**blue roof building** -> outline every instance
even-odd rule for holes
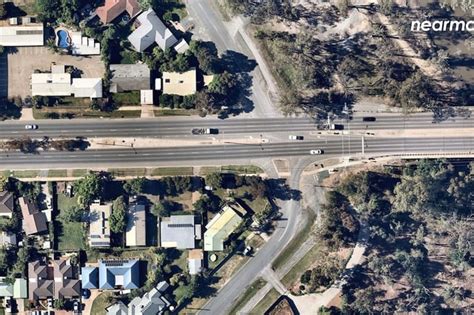
[[[98,288],[99,279],[98,274],[98,268],[96,267],[84,267],[81,269],[82,281],[82,288],[87,289],[94,289]]]
[[[82,268],[82,288],[94,289],[96,288],[103,289],[114,289],[118,287],[125,289],[135,289],[140,287],[140,275],[139,260],[99,260],[99,267],[86,267]]]

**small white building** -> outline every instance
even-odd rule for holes
[[[73,55],[100,55],[100,43],[96,42],[93,38],[89,38],[85,36],[82,36],[82,32],[70,32],[71,44],[71,50]]]
[[[82,97],[93,98],[102,98],[102,78],[71,78],[71,74],[66,72],[64,65],[53,65],[51,69],[51,73],[33,73],[31,78],[32,96],[69,96],[73,95],[78,98]]]
[[[35,18],[26,16],[26,17],[11,18],[7,20],[0,21],[0,45],[6,47],[11,46],[15,47],[24,46],[44,46],[44,27],[43,23],[36,23]]]
[[[154,100],[153,91],[154,90],[142,90],[141,89],[140,94],[141,105],[153,105]]]

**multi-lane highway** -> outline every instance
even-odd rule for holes
[[[442,137],[384,138],[365,138],[363,142],[361,137],[353,137],[349,138],[335,137],[328,141],[324,140],[274,143],[250,144],[239,144],[152,148],[139,148],[123,147],[111,149],[90,150],[69,152],[65,151],[40,151],[35,154],[27,154],[16,151],[0,152],[0,160],[2,168],[50,168],[75,167],[140,166],[199,164],[220,160],[234,161],[244,159],[302,156],[310,156],[310,150],[317,149],[324,149],[324,156],[342,155],[347,156],[361,154],[364,150],[364,154],[370,154],[421,153],[474,152],[474,137],[454,137],[446,138]]]
[[[191,135],[191,128],[219,128],[220,133],[225,135],[248,134],[257,134],[306,132],[317,131],[317,124],[314,120],[306,118],[278,118],[256,119],[208,120],[188,118],[160,119],[98,120],[46,120],[30,122],[9,121],[0,123],[0,139],[12,138],[24,136],[37,137],[47,136],[52,137],[74,137],[78,136],[89,137],[195,137]],[[427,113],[415,114],[417,115],[401,116],[390,114],[378,115],[375,122],[363,122],[361,116],[356,116],[351,120],[335,120],[334,123],[343,124],[346,131],[364,131],[417,129],[462,128],[474,127],[474,118],[452,118],[439,123],[433,123],[432,114]],[[39,125],[38,130],[25,130],[25,124],[32,123]]]

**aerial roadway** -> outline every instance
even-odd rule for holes
[[[425,153],[447,155],[455,153],[471,154],[474,150],[474,137],[436,137],[387,138],[334,137],[327,140],[249,144],[211,145],[188,146],[182,147],[144,148],[123,147],[108,149],[87,149],[83,151],[39,151],[33,154],[16,151],[0,151],[0,163],[4,169],[40,169],[74,167],[108,167],[127,166],[184,165],[205,164],[220,160],[236,161],[263,158],[312,156],[322,158],[334,156],[360,156],[361,154],[369,156],[377,156],[402,154]]]
[[[0,123],[0,139],[16,138],[25,136],[34,137],[120,137],[177,137],[182,138],[192,137],[191,128],[218,128],[220,134],[229,135],[260,134],[302,132],[313,132],[318,130],[318,124],[315,120],[308,118],[284,118],[242,119],[217,120],[189,118],[146,119],[91,119],[57,120],[15,121],[7,121]],[[334,119],[331,123],[343,125],[345,132],[418,129],[463,128],[469,128],[474,127],[474,118],[465,118],[461,117],[451,118],[441,122],[434,123],[432,113],[421,113],[409,115],[389,114],[377,114],[364,115],[359,113],[350,119]],[[32,130],[24,129],[27,124],[35,124],[39,128]],[[363,121],[368,116],[376,121]],[[319,123],[319,128],[324,128],[325,121]]]

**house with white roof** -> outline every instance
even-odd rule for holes
[[[100,47],[101,49],[100,43],[96,42],[93,38],[89,38],[85,36],[83,36],[81,32],[77,31],[73,32],[70,32],[71,44],[71,50],[73,55],[100,55]]]
[[[65,71],[65,65],[52,65],[50,73],[33,73],[31,78],[32,96],[69,96],[73,95],[78,98],[102,98],[102,78],[71,78],[71,74]]]
[[[16,17],[0,21],[0,46],[10,47],[11,46],[15,47],[24,46],[44,46],[44,27],[43,23],[39,22],[38,23],[34,17],[24,16],[26,17]]]
[[[178,42],[176,38],[173,34],[157,16],[153,9],[149,9],[138,16],[136,22],[139,26],[135,30],[128,38],[128,39],[136,51],[142,52],[155,43],[163,50],[170,48]]]

